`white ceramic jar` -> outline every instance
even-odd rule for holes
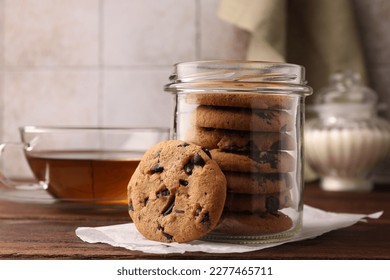
[[[318,117],[307,122],[305,133],[305,145],[307,162],[321,177],[321,185],[323,189],[334,191],[370,191],[374,186],[370,175],[377,166],[390,155],[390,126],[387,121],[378,117],[376,110],[377,97],[373,91],[360,85],[360,77],[355,73],[338,73],[331,77],[331,85],[319,93],[315,101],[314,109]]]

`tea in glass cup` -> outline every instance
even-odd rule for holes
[[[37,182],[31,187],[44,189],[57,200],[88,203],[110,204],[114,203],[127,204],[127,185],[145,151],[154,144],[169,139],[169,130],[164,128],[112,128],[90,127],[48,127],[26,126],[19,129],[23,144],[16,148],[22,149],[28,164]],[[20,188],[20,184],[8,179],[7,185],[16,188]],[[7,143],[2,145],[3,151],[16,144]]]

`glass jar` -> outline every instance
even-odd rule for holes
[[[375,168],[389,156],[390,150],[390,125],[386,120],[377,116],[377,97],[375,92],[368,88],[361,85],[359,73],[347,71],[333,74],[330,78],[330,85],[318,92],[312,109],[318,116],[308,121],[305,133],[306,161],[321,178],[321,186],[324,190],[335,191],[369,191],[373,189],[373,182],[371,175]]]
[[[175,64],[169,83],[164,90],[174,93],[175,103],[173,129],[173,138],[197,144],[209,150],[212,157],[219,165],[227,180],[227,196],[223,213],[218,226],[203,239],[243,243],[256,243],[278,241],[290,238],[299,232],[302,221],[303,199],[303,188],[302,139],[304,119],[304,98],[313,91],[306,84],[304,77],[304,67],[297,65],[266,62],[244,61],[201,61]]]

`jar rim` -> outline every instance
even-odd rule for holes
[[[303,84],[304,80],[305,71],[304,67],[296,64],[263,61],[229,60],[205,60],[203,61],[197,61],[183,62],[174,64],[174,68],[176,76],[170,78],[176,78],[178,82],[183,82],[209,80],[240,81],[247,81],[251,82],[256,81],[281,82],[287,82],[295,84]]]
[[[204,86],[207,90],[218,89],[226,90],[253,91],[275,88],[270,91],[276,91],[279,86],[283,91],[288,86],[292,86],[292,92],[301,92],[307,96],[312,93],[312,89],[306,85],[305,76],[305,68],[301,65],[286,63],[264,61],[236,60],[205,60],[203,61],[197,61],[183,62],[174,64],[173,72],[170,78],[171,83],[165,86],[165,90],[170,91],[182,90],[187,87],[191,88],[195,86],[198,91]]]

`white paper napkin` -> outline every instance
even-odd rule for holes
[[[285,243],[314,238],[330,231],[350,226],[360,221],[365,221],[365,218],[378,219],[383,213],[383,211],[370,214],[355,214],[327,212],[322,210],[305,205],[303,213],[303,228],[301,234],[290,240],[276,243],[247,245],[209,242],[199,240],[188,243],[164,243],[147,240],[136,230],[134,224],[130,223],[92,228],[90,227],[80,227],[76,229],[76,234],[81,240],[91,243],[106,243],[116,247],[122,247],[131,250],[136,250],[148,253],[163,254],[192,252],[197,251],[209,253],[239,253],[259,250],[280,245]]]

